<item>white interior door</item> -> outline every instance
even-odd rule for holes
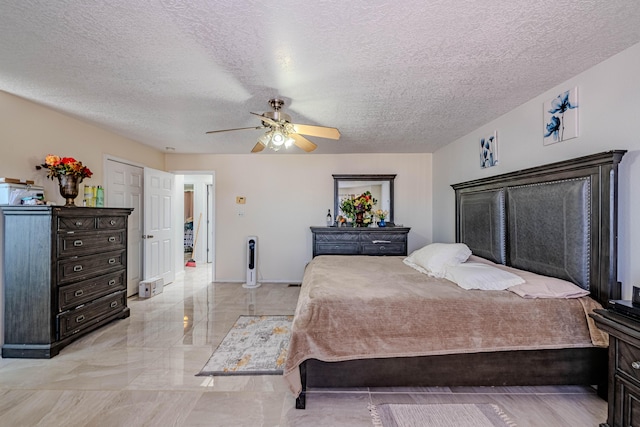
[[[106,160],[106,206],[115,207],[134,208],[128,219],[127,254],[127,296],[131,296],[137,293],[139,283],[142,279],[143,243],[142,237],[143,231],[143,167],[127,164],[111,159]]]
[[[175,246],[173,228],[175,222],[173,204],[175,181],[173,174],[144,167],[144,203],[145,207],[144,218],[144,245],[143,279],[149,279],[159,277],[164,279],[165,284],[173,282],[175,278],[174,263]]]

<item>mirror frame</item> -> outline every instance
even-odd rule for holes
[[[392,226],[394,223],[394,181],[397,174],[333,174],[334,184],[334,218],[339,210],[338,206],[340,202],[339,197],[339,183],[342,181],[375,181],[377,182],[384,181],[389,183],[389,192],[390,196],[389,205],[389,213],[388,218],[386,221],[388,225]]]

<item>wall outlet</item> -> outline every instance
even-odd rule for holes
[[[245,204],[246,202],[246,198],[243,196],[237,196],[236,199],[236,204]]]

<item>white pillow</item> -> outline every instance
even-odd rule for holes
[[[464,289],[499,290],[504,290],[513,286],[521,284],[526,281],[517,275],[483,263],[468,262],[453,266],[447,266],[445,277]]]
[[[433,243],[413,252],[402,261],[407,265],[421,272],[433,277],[441,278],[445,277],[445,270],[447,266],[459,264],[467,260],[471,254],[471,250],[465,244],[461,243],[448,244],[446,243]]]

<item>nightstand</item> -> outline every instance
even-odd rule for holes
[[[608,399],[608,415],[607,424],[601,424],[601,427],[634,426],[640,426],[640,322],[629,317],[621,315],[611,310],[597,309],[590,316],[595,320],[597,327],[609,334]]]

